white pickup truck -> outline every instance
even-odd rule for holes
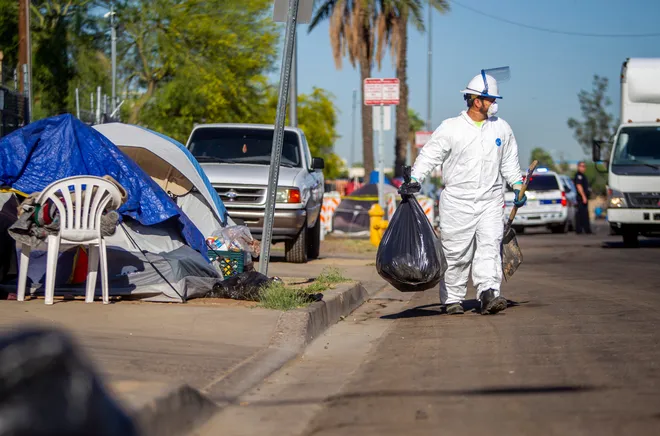
[[[613,233],[621,235],[625,246],[638,246],[638,235],[649,235],[660,234],[660,58],[630,58],[623,63],[621,75],[621,123],[616,132],[609,160],[601,157],[601,148],[610,144],[595,140],[593,144],[593,158],[594,162],[605,161],[608,165],[608,203],[607,218]]]
[[[222,199],[230,217],[238,223],[245,223],[257,240],[261,238],[265,212],[266,197],[274,129],[274,125],[236,124],[205,124],[195,126],[187,142],[187,147],[201,165],[211,183]],[[287,262],[302,263],[319,256],[320,244],[320,213],[323,201],[324,185],[323,169],[325,160],[312,156],[303,131],[297,128],[285,127],[283,147],[273,227],[273,243],[285,241],[285,257]]]

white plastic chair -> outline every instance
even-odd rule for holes
[[[74,176],[57,181],[47,186],[37,198],[36,203],[41,205],[50,200],[59,212],[60,230],[57,235],[49,235],[47,239],[47,264],[45,288],[45,304],[53,304],[56,272],[59,250],[61,245],[82,245],[88,247],[88,270],[86,282],[86,303],[92,303],[94,299],[100,254],[102,295],[103,303],[109,304],[109,293],[106,246],[101,233],[101,216],[112,200],[112,207],[117,208],[121,205],[121,193],[115,184],[103,178],[92,176]],[[31,246],[22,243],[17,300],[24,301]]]

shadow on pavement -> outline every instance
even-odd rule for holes
[[[268,400],[251,402],[248,407],[267,407],[308,404],[331,403],[336,403],[350,400],[371,398],[430,397],[475,396],[514,396],[582,393],[606,390],[605,388],[585,385],[554,385],[546,386],[538,385],[536,386],[506,386],[476,389],[454,390],[404,390],[352,392],[335,395],[325,398],[308,398]],[[224,399],[230,403],[236,403],[237,399]]]
[[[401,312],[380,317],[382,319],[391,320],[411,318],[434,316],[446,314],[444,305],[438,303],[433,304],[429,304],[407,309]],[[463,301],[462,305],[465,312],[478,312],[481,306],[479,301],[475,299]],[[507,299],[507,308],[516,307],[528,302],[523,302],[521,303]]]
[[[625,247],[622,241],[604,241],[601,246],[602,248],[609,249],[615,248],[618,249],[636,249],[643,248],[647,249],[652,248],[660,248],[660,239],[644,239],[639,241],[639,247]]]

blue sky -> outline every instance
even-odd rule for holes
[[[511,67],[511,79],[501,85],[500,115],[512,126],[518,142],[521,163],[526,166],[532,148],[539,146],[548,150],[557,158],[562,154],[569,160],[584,158],[583,152],[565,123],[569,117],[581,117],[576,93],[583,89],[591,89],[592,75],[597,74],[610,78],[609,93],[613,101],[612,112],[618,114],[619,92],[618,79],[622,62],[628,57],[660,57],[660,36],[638,38],[587,37],[554,34],[523,28],[483,16],[452,3],[452,11],[446,14],[433,13],[433,61],[432,118],[434,129],[443,119],[457,115],[464,107],[460,91],[480,69],[507,65]],[[532,2],[524,0],[460,0],[460,4],[468,6],[488,14],[529,25],[571,32],[606,34],[632,34],[659,33],[660,0],[556,0],[552,2]],[[310,92],[314,86],[328,89],[335,97],[335,103],[340,112],[338,130],[340,137],[335,145],[335,151],[350,162],[352,89],[358,89],[358,102],[361,90],[359,72],[346,61],[340,71],[335,68],[329,43],[328,24],[324,23],[308,34],[306,25],[298,26],[298,93]],[[427,37],[411,27],[409,32],[408,81],[410,89],[410,107],[427,119]],[[387,58],[379,71],[374,67],[372,77],[395,77],[391,59]],[[385,165],[393,163],[393,131],[385,136]],[[357,161],[361,161],[361,134],[358,103],[355,137]],[[279,68],[272,78],[275,83],[279,78]]]

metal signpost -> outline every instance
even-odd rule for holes
[[[378,125],[378,197],[381,208],[385,209],[384,190],[384,138],[383,133],[386,129],[386,122],[389,123],[390,117],[390,105],[399,105],[399,79],[393,78],[368,78],[364,80],[364,101],[366,106],[374,106],[374,131]]]
[[[274,18],[276,22],[286,21],[285,39],[284,50],[281,68],[277,110],[274,131],[266,201],[266,205],[262,235],[259,265],[259,272],[267,276],[272,236],[272,232],[275,209],[277,189],[282,152],[287,100],[289,96],[289,86],[294,45],[297,23],[308,23],[311,19],[313,0],[274,0]]]

